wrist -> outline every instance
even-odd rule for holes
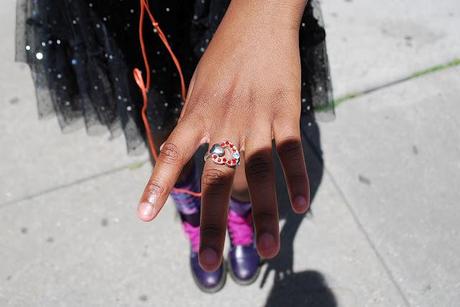
[[[232,0],[229,7],[226,15],[231,15],[235,18],[241,17],[245,18],[249,17],[261,25],[272,25],[281,29],[285,29],[294,30],[298,32],[307,1],[305,0],[287,0],[283,1],[275,0]]]

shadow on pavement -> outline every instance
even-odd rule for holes
[[[333,307],[338,305],[332,292],[327,285],[322,274],[316,271],[311,271],[293,272],[294,251],[293,249],[295,236],[305,216],[293,213],[286,188],[281,167],[278,161],[277,166],[277,190],[280,220],[284,220],[285,222],[280,234],[281,243],[281,247],[279,255],[273,259],[267,261],[265,268],[262,269],[262,278],[259,287],[263,287],[270,273],[274,271],[274,283],[266,301],[266,306],[310,306]],[[312,119],[310,125],[308,125],[309,118],[302,117],[302,140],[304,152],[310,183],[311,202],[312,202],[321,183],[324,171],[320,139],[320,134],[318,126]]]
[[[267,299],[265,306],[270,307],[286,306],[295,307],[299,306],[318,307],[334,307],[338,305],[331,290],[327,286],[321,274],[316,271],[302,271],[304,272],[294,273],[279,281],[275,281],[274,285]]]

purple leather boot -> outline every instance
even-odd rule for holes
[[[183,229],[189,239],[191,245],[190,256],[190,267],[193,278],[196,284],[203,292],[210,293],[217,292],[224,286],[226,277],[225,267],[223,263],[215,272],[205,272],[200,266],[198,260],[198,255],[200,240],[200,209],[201,199],[186,193],[171,192],[170,194],[174,201],[181,218]],[[197,171],[194,166],[192,172],[185,181],[174,185],[178,188],[183,188],[197,192],[200,181],[197,175]]]
[[[250,202],[240,202],[230,197],[230,202],[228,218],[228,228],[231,244],[228,256],[229,273],[235,281],[235,282],[241,285],[248,285],[252,283],[256,280],[260,270],[260,258],[257,252],[255,244],[253,221]]]

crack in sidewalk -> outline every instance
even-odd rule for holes
[[[108,170],[85,177],[75,180],[71,182],[56,186],[45,189],[32,194],[28,195],[18,198],[9,200],[0,204],[0,210],[16,203],[24,201],[33,199],[47,194],[89,181],[126,170],[131,170],[138,169],[150,161],[147,159],[127,164]]]
[[[349,93],[335,99],[334,99],[331,107],[319,108],[314,110],[323,112],[339,106],[345,102],[377,91],[383,89],[405,82],[438,72],[446,70],[453,67],[460,66],[460,58],[454,58],[448,62],[428,67],[424,69],[420,70],[401,78],[391,81],[363,90]]]
[[[332,183],[340,195],[358,228],[364,236],[367,242],[379,261],[391,282],[394,286],[401,297],[403,301],[405,306],[409,307],[411,305],[400,285],[396,280],[391,270],[387,264],[372,240],[369,234],[366,230],[352,206],[348,200],[344,192],[340,187],[331,172],[325,166],[325,173],[327,173],[330,178]]]

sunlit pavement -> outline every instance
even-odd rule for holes
[[[445,0],[442,4],[427,0],[411,1],[325,0],[323,11],[328,33],[328,44],[335,95],[341,103],[337,107],[335,121],[304,126],[306,151],[314,194],[312,215],[299,218],[288,213],[281,193],[281,207],[283,248],[277,260],[264,265],[259,280],[251,286],[241,287],[228,278],[224,289],[215,295],[203,294],[195,287],[188,268],[188,247],[170,201],[155,222],[145,223],[138,220],[135,213],[136,204],[151,170],[146,154],[127,157],[123,136],[109,141],[107,136],[87,136],[83,129],[67,134],[61,134],[55,118],[38,121],[30,72],[25,65],[14,63],[14,20],[15,0],[6,0],[2,2],[0,35],[2,43],[0,77],[0,306],[354,306],[456,306],[460,298],[460,222],[460,211],[456,208],[460,194],[460,134],[460,67],[455,64],[460,55],[460,4],[454,0]],[[262,279],[267,272],[266,282],[262,285]]]

